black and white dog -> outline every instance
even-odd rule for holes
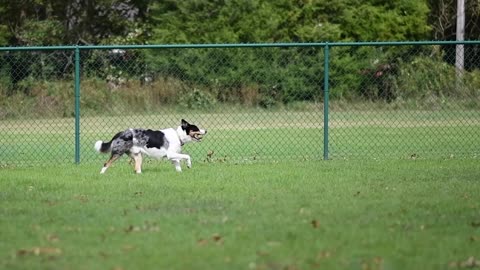
[[[112,163],[126,153],[134,160],[136,173],[141,173],[142,159],[142,153],[157,159],[165,157],[174,164],[176,171],[181,172],[180,160],[185,160],[189,169],[191,166],[191,156],[181,153],[181,149],[184,144],[193,141],[200,142],[207,131],[199,128],[195,125],[189,123],[182,118],[181,124],[177,129],[171,128],[159,130],[143,129],[130,129],[117,133],[109,142],[97,141],[93,147],[100,153],[107,153],[111,152],[111,156],[99,173],[104,173],[110,167]]]

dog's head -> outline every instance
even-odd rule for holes
[[[177,131],[179,132],[181,142],[184,144],[191,141],[200,142],[205,134],[207,133],[207,131],[199,128],[195,125],[189,123],[185,120],[183,119],[181,120],[181,124],[179,127]]]

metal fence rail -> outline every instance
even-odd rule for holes
[[[130,127],[161,128],[177,126],[182,118],[209,129],[209,134],[201,144],[187,145],[185,150],[197,160],[208,162],[253,162],[258,160],[380,158],[477,158],[480,151],[480,41],[433,41],[417,42],[243,44],[22,47],[0,48],[0,165],[31,164],[50,162],[81,162],[99,161],[107,158],[94,152],[93,143],[97,140],[109,140],[116,132]],[[465,67],[455,67],[456,49],[459,45],[465,52]]]

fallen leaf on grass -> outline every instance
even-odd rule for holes
[[[132,251],[136,249],[136,247],[131,245],[124,245],[122,248],[122,249],[124,252],[128,252]]]
[[[146,220],[143,226],[136,226],[130,225],[126,228],[124,229],[125,233],[140,232],[156,232],[160,231],[160,229],[158,225],[154,222],[155,223],[151,223],[147,221]]]
[[[219,244],[223,244],[224,241],[222,236],[218,234],[214,234],[212,235],[212,239],[215,243]]]
[[[75,194],[74,199],[78,200],[83,203],[85,203],[89,201],[88,196],[86,195],[78,194],[80,195],[76,195]]]
[[[127,233],[128,233],[140,231],[139,227],[131,225],[130,225],[125,229],[123,230]]]
[[[256,252],[257,256],[262,257],[268,256],[269,254],[269,252],[261,250],[259,250]]]
[[[471,226],[477,228],[475,227],[480,227],[480,221],[472,221],[471,224]]]
[[[54,243],[54,242],[58,242],[60,240],[58,236],[53,234],[48,234],[50,235],[46,235],[48,236],[46,237],[48,241]]]
[[[19,256],[34,255],[36,256],[45,255],[49,256],[54,255],[61,255],[62,251],[61,249],[52,247],[32,247],[34,248],[25,249],[21,249],[17,251],[17,255]]]
[[[315,229],[320,227],[320,222],[316,220],[312,220],[311,223],[312,227],[315,228]]]
[[[216,233],[211,236],[212,243],[216,243],[218,245],[222,245],[224,241],[223,237],[220,235]],[[207,239],[199,238],[201,239],[197,240],[197,244],[201,246],[205,246],[205,245],[209,244],[209,240]]]
[[[480,267],[480,261],[475,259],[475,257],[471,256],[465,261],[460,263],[460,267],[467,268],[469,268]]]
[[[365,270],[376,269],[383,269],[383,261],[384,261],[382,257],[376,257],[370,260],[365,260],[362,262],[361,269]]]
[[[476,260],[475,257],[472,256],[467,259],[468,260],[462,261],[456,261],[449,263],[449,267],[452,268],[459,268],[457,267],[464,268],[480,268],[480,260]]]
[[[206,239],[199,239],[198,241],[197,239],[197,244],[201,246],[204,246],[208,244],[208,240]]]
[[[281,244],[281,243],[277,241],[270,241],[266,243],[268,244],[266,245],[273,247],[282,245]]]
[[[475,242],[480,241],[480,236],[470,236],[470,238],[469,238],[471,242]]]
[[[317,256],[318,259],[326,259],[331,257],[331,252],[329,251],[321,251]]]
[[[58,201],[50,200],[46,199],[48,200],[43,200],[42,203],[44,203],[48,205],[49,206],[54,206],[60,203]]]

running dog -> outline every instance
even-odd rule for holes
[[[181,149],[184,144],[190,142],[200,142],[207,131],[199,128],[195,125],[189,123],[182,118],[181,124],[177,129],[171,128],[159,130],[143,129],[130,129],[117,133],[109,142],[97,141],[94,146],[95,150],[101,153],[111,153],[111,156],[100,171],[101,175],[119,158],[124,154],[128,154],[133,159],[136,173],[142,173],[142,159],[143,161],[142,153],[157,159],[165,157],[172,162],[178,172],[182,172],[180,161],[185,160],[188,168],[191,168],[191,156],[181,153]]]

